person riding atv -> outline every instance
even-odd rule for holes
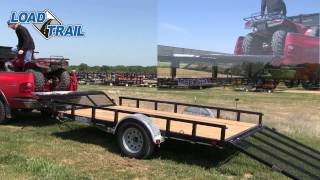
[[[24,72],[28,72],[33,74],[35,78],[35,89],[37,92],[48,91],[66,91],[70,90],[70,75],[67,69],[69,65],[69,59],[64,58],[60,56],[52,56],[49,58],[42,58],[34,59],[34,52],[35,46],[32,38],[28,30],[23,26],[19,24],[8,21],[7,23],[9,28],[15,29],[18,39],[18,43],[17,47],[11,48],[11,52],[7,52],[9,47],[1,47],[5,53],[4,54],[4,65],[0,63],[0,67],[4,67],[4,71]]]
[[[35,47],[35,45],[32,37],[29,32],[25,27],[21,25],[16,23],[12,23],[9,21],[7,21],[8,27],[14,30],[15,30],[16,34],[18,38],[18,44],[15,49],[14,47],[11,51],[18,52],[19,55],[23,55],[24,59],[24,63],[26,64],[26,63],[31,61]]]
[[[267,9],[267,14],[273,13],[277,14],[281,14],[285,16],[286,16],[287,12],[286,5],[284,1],[282,0],[262,0],[261,5],[261,16],[264,16]]]

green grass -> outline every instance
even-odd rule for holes
[[[0,178],[5,179],[162,179],[166,178],[171,179],[287,179],[282,175],[272,171],[267,167],[243,154],[230,149],[222,150],[179,142],[170,141],[162,144],[160,149],[157,149],[152,158],[148,160],[136,160],[121,156],[115,137],[82,123],[67,123],[62,125],[52,121],[44,120],[38,112],[19,116],[9,124],[0,126]],[[182,102],[193,102],[196,96],[196,103],[214,105],[226,107],[234,107],[234,98],[241,98],[237,108],[261,111],[265,114],[264,122],[269,125],[275,127],[280,131],[319,150],[320,146],[319,129],[319,110],[320,96],[311,94],[277,93],[270,94],[264,93],[247,93],[219,88],[200,90],[159,90],[150,88],[89,86],[81,86],[82,89],[104,90],[115,99],[119,96],[130,96],[171,100]],[[308,131],[301,129],[301,125],[310,123],[314,125]],[[305,111],[310,114],[300,115],[296,114]]]

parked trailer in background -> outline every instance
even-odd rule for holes
[[[140,86],[144,86],[149,85],[150,81],[157,79],[155,74],[147,73],[133,73],[107,72],[78,72],[77,75],[79,83],[84,84],[104,84],[108,85],[125,86],[129,86],[133,85]]]

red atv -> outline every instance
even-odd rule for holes
[[[243,54],[254,55],[272,55],[281,56],[284,54],[285,44],[285,40],[288,33],[292,33],[305,34],[310,31],[315,34],[319,32],[319,14],[314,14],[302,15],[291,17],[286,17],[278,13],[267,14],[263,16],[259,13],[260,14],[254,14],[250,17],[243,19],[246,21],[245,26],[248,29],[253,29],[253,32],[249,33],[243,40],[242,48]]]
[[[267,18],[260,20],[255,20],[255,16],[251,17],[251,20],[247,20],[246,26],[254,28],[254,31],[245,37],[239,37],[235,49],[235,55],[252,54],[261,55],[272,54],[277,56],[273,62],[264,67],[263,72],[268,74],[268,78],[272,80],[284,81],[287,87],[295,87],[301,84],[306,89],[320,89],[320,56],[319,52],[320,48],[319,29],[319,18],[320,14],[310,14],[308,15],[302,15],[291,17],[276,18],[275,16],[271,16],[269,19],[275,18],[272,20],[266,20]],[[278,25],[274,26],[276,22],[282,22]],[[267,38],[269,34],[273,38]],[[268,44],[267,39],[271,40]],[[260,26],[265,27],[264,30]]]
[[[69,65],[69,59],[54,56],[49,58],[37,58],[39,59],[32,58],[31,62],[24,64],[24,60],[23,55],[18,55],[11,51],[11,47],[4,47],[0,46],[0,71],[28,72],[34,74],[35,80],[35,92],[52,91],[66,91],[70,90],[70,73],[66,70]]]

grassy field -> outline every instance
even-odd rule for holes
[[[38,112],[27,114],[21,114],[9,124],[0,126],[0,179],[162,179],[166,178],[175,179],[287,179],[285,177],[241,153],[236,152],[230,149],[226,150],[221,150],[178,142],[167,142],[161,145],[161,149],[157,149],[153,157],[149,160],[138,160],[122,157],[119,152],[115,138],[85,124],[79,123],[71,123],[61,124],[43,119]],[[103,90],[116,100],[118,96],[129,96],[170,100],[235,108],[234,98],[240,98],[237,108],[242,109],[264,112],[264,123],[319,150],[320,150],[320,94],[316,93],[278,92],[270,94],[266,93],[247,93],[228,89],[218,88],[199,90],[160,90],[149,88],[121,87],[91,86],[81,86],[81,89]],[[234,118],[234,114],[223,114],[224,118]],[[254,121],[253,117],[243,117],[248,121]]]

